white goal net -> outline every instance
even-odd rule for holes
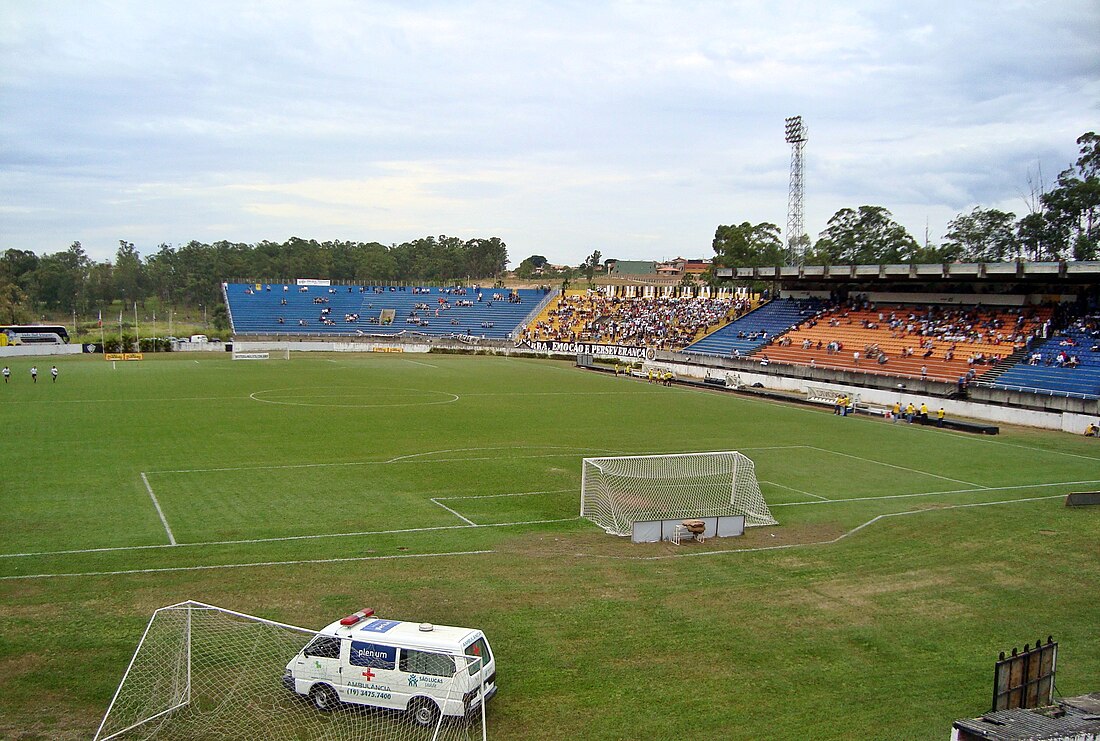
[[[735,451],[720,452],[590,458],[583,459],[581,502],[581,516],[590,519],[611,534],[630,535],[634,522],[687,518],[716,517],[744,515],[746,526],[777,525],[760,491],[753,462],[747,456]]]
[[[471,741],[485,738],[484,703],[478,712],[454,718],[439,713],[438,706],[428,707],[423,698],[409,703],[406,710],[373,706],[366,699],[343,703],[342,696],[366,695],[363,683],[335,676],[329,686],[305,696],[294,693],[284,682],[284,670],[305,646],[318,637],[317,632],[195,602],[186,602],[156,610],[150,621],[97,732],[94,741],[113,739],[242,739],[282,739],[340,741],[408,740]],[[458,676],[478,674],[481,659],[419,650],[416,657],[421,683],[445,684],[443,665]],[[461,691],[453,699],[445,689],[434,693],[438,702],[463,702]]]

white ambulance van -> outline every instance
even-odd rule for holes
[[[407,711],[415,725],[434,727],[440,716],[467,717],[481,712],[481,704],[496,693],[495,661],[487,639],[481,631],[475,629],[379,619],[368,609],[339,620],[322,629],[286,666],[282,683],[286,688],[309,699],[318,710],[329,712],[345,702]]]

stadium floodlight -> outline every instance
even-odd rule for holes
[[[785,140],[792,146],[787,226],[788,264],[800,265],[804,262],[806,245],[809,240],[805,237],[804,206],[803,151],[808,140],[808,132],[802,121],[801,115],[785,118]]]
[[[611,534],[630,535],[634,522],[711,517],[745,516],[745,526],[777,525],[761,493],[753,463],[747,456],[735,451],[590,458],[583,459],[581,502],[581,516],[590,519]]]
[[[803,124],[801,116],[785,117],[785,141],[788,143],[797,143],[807,141],[807,130]]]

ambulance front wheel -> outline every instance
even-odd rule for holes
[[[437,724],[440,713],[438,706],[430,700],[425,698],[417,698],[410,702],[408,709],[413,723],[418,726],[423,727],[433,727]]]
[[[331,712],[336,709],[339,699],[335,691],[330,687],[326,685],[317,685],[310,690],[309,697],[315,708],[322,712]]]

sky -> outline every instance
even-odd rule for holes
[[[397,243],[431,235],[502,238],[513,265],[536,253],[555,263],[577,264],[597,249],[605,259],[708,257],[718,224],[773,222],[786,231],[791,148],[784,140],[784,117],[801,115],[808,130],[804,169],[806,230],[814,240],[837,209],[882,205],[920,241],[939,243],[950,219],[977,206],[1026,214],[1032,186],[1051,182],[1078,157],[1077,136],[1100,129],[1100,4],[1096,0],[908,2],[604,2],[597,0],[482,2],[311,2],[7,0],[0,7],[0,246],[52,254],[79,240],[94,260],[112,260],[120,239],[133,242],[142,255],[191,241],[280,242],[292,237]]]

